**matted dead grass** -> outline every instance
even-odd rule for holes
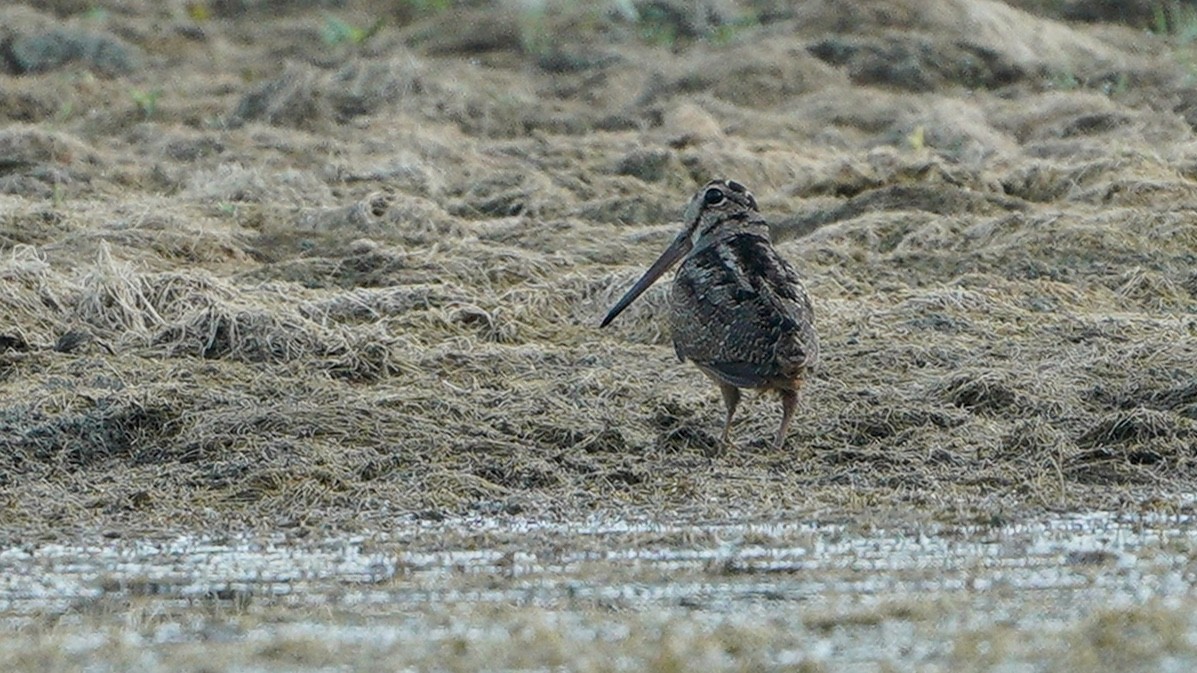
[[[7,535],[55,535],[74,528],[153,531],[188,525],[379,527],[403,514],[435,518],[473,511],[568,519],[585,513],[993,519],[1042,509],[1125,508],[1192,490],[1197,423],[1194,141],[1187,51],[1172,38],[1110,23],[1071,23],[1034,3],[946,0],[929,3],[773,3],[769,11],[732,2],[701,16],[637,4],[637,17],[554,2],[537,15],[513,3],[465,3],[447,12],[399,13],[388,3],[352,2],[328,15],[298,3],[229,3],[207,18],[128,1],[86,16],[59,6],[63,20],[23,5],[0,10],[8,39],[32,39],[56,25],[134,45],[138,60],[122,75],[90,62],[86,50],[39,70],[0,74],[0,283],[0,513]],[[777,421],[774,401],[750,399],[735,431],[739,449],[714,456],[722,411],[716,392],[696,370],[675,363],[664,319],[666,287],[654,288],[607,331],[596,320],[673,235],[676,217],[693,188],[712,176],[736,177],[754,189],[785,253],[802,271],[814,298],[826,357],[783,453],[765,443]],[[365,27],[387,20],[375,34],[344,37],[337,25]]]

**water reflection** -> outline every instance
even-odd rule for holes
[[[1131,516],[1093,513],[999,526],[942,526],[860,530],[844,524],[776,523],[690,525],[619,521],[566,525],[492,519],[411,524],[392,532],[297,544],[279,538],[216,541],[202,537],[181,537],[168,541],[113,541],[77,546],[54,544],[0,551],[0,609],[10,622],[38,614],[64,612],[105,596],[137,596],[185,606],[196,600],[342,606],[384,605],[393,610],[424,605],[478,604],[531,605],[551,608],[592,605],[637,608],[661,606],[726,612],[746,606],[812,601],[822,603],[845,597],[868,601],[967,593],[993,610],[1033,599],[1040,616],[1070,617],[1098,592],[1106,604],[1191,593],[1196,575],[1190,552],[1197,546],[1197,527],[1190,516]]]

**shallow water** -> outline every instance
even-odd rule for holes
[[[1132,516],[1093,512],[1001,525],[876,528],[794,522],[673,524],[607,521],[565,526],[488,519],[430,524],[414,523],[392,532],[300,543],[279,539],[222,539],[186,536],[167,541],[112,540],[78,546],[57,544],[0,551],[0,610],[9,626],[28,627],[49,616],[75,630],[76,644],[87,649],[88,631],[103,632],[105,619],[122,624],[121,607],[136,602],[141,611],[172,616],[141,630],[139,643],[180,643],[212,640],[258,644],[276,638],[312,638],[324,643],[382,643],[505,642],[513,614],[537,614],[539,627],[557,632],[568,642],[618,642],[646,620],[680,620],[700,630],[729,624],[741,629],[774,622],[797,634],[797,647],[773,652],[766,661],[779,665],[796,651],[821,661],[870,667],[879,661],[924,665],[945,659],[963,634],[996,627],[1039,634],[1065,629],[1099,609],[1184,605],[1195,596],[1197,525],[1192,516]],[[275,618],[223,630],[212,625],[255,611]],[[213,605],[227,607],[224,618],[211,618]],[[196,611],[209,615],[200,623],[185,618]],[[631,622],[607,614],[636,616]]]
[[[620,597],[636,607],[690,602],[711,609],[730,609],[767,591],[770,600],[804,600],[832,595],[873,596],[913,592],[1005,589],[1058,592],[1064,598],[1077,591],[1101,589],[1129,600],[1142,600],[1155,592],[1166,596],[1188,584],[1182,573],[1197,542],[1197,528],[1191,515],[1134,517],[1095,513],[1000,526],[963,526],[861,531],[844,525],[799,523],[667,525],[621,522],[569,526],[487,520],[412,527],[401,536],[381,533],[293,545],[282,538],[214,542],[211,538],[185,536],[168,541],[114,541],[76,546],[64,544],[11,548],[0,551],[0,605],[9,615],[50,610],[111,592],[150,594],[164,599],[207,597],[238,591],[261,597],[301,596],[309,603],[383,600],[392,605],[463,601],[529,602],[549,606],[586,596]],[[468,594],[453,588],[474,575],[510,579],[501,587]],[[631,588],[614,579],[659,577]],[[364,587],[359,594],[345,595],[346,587]],[[513,549],[523,538],[529,548]]]

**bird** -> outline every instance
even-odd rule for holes
[[[690,361],[719,387],[727,412],[720,443],[731,448],[730,433],[743,388],[778,392],[782,407],[782,420],[773,444],[774,451],[782,449],[798,403],[800,390],[819,362],[819,345],[812,302],[796,269],[774,249],[766,219],[760,214],[755,197],[744,185],[734,180],[713,179],[696,192],[683,212],[683,228],[669,246],[609,311],[599,326],[604,328],[681,259],[671,287],[668,315],[674,349],[679,361]]]

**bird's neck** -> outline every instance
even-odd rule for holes
[[[743,234],[749,234],[763,238],[771,243],[770,232],[767,224],[763,219],[757,218],[746,219],[740,220],[726,220],[708,234],[699,238],[695,243],[690,255],[721,241]]]

